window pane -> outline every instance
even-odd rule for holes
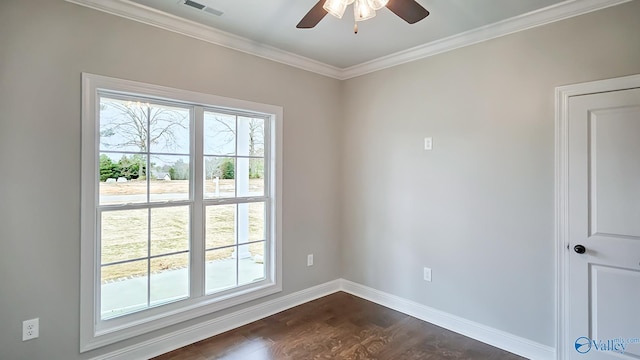
[[[101,294],[101,319],[110,318],[147,308],[147,268],[148,260],[143,260],[117,265],[105,266],[101,268],[102,277]],[[107,281],[111,278],[117,278],[119,281]],[[145,274],[140,277],[139,274]]]
[[[189,253],[160,257],[151,259],[151,274],[150,283],[151,287],[150,296],[150,302],[152,306],[182,299],[188,297],[189,291]]]
[[[101,97],[100,100],[99,128],[100,134],[100,150],[107,150],[147,152],[148,117],[151,104],[138,102]]]
[[[147,256],[148,234],[148,209],[140,209],[138,210],[131,210],[109,211],[102,212],[101,221],[101,263],[105,264],[124,260],[135,259]],[[140,275],[138,274],[128,273],[128,275]]]
[[[179,207],[167,207],[151,209],[151,229],[150,233],[151,237],[151,254],[152,256],[188,250],[189,246],[190,233],[189,229],[190,225],[189,216],[190,206],[181,206]]]
[[[204,187],[205,198],[216,198],[235,197],[235,159],[227,157],[211,157],[209,156],[204,159],[205,176]]]
[[[204,155],[235,155],[236,125],[236,117],[231,115],[216,113],[208,111],[204,113]]]
[[[206,273],[205,286],[206,293],[210,293],[236,286],[236,274],[237,266],[235,257],[233,256],[235,247],[208,251],[206,253],[206,262],[205,269]]]
[[[168,201],[187,200],[190,198],[189,193],[190,185],[189,187],[190,170],[189,157],[185,156],[155,155],[151,154],[151,161],[150,201]]]
[[[238,204],[238,243],[253,242],[251,241],[265,240],[265,209],[263,201],[258,203],[248,203]]]
[[[239,253],[241,256],[238,263],[238,273],[239,285],[241,285],[264,279],[265,275],[264,256],[264,242],[260,242],[258,243],[248,244],[239,246]]]
[[[237,158],[237,197],[264,196],[264,159],[248,158]]]
[[[236,244],[236,207],[235,203],[230,205],[223,205],[207,206],[206,209],[205,237],[206,243],[206,249],[216,248]]]
[[[145,109],[148,113],[149,118],[150,130],[149,138],[150,144],[150,152],[159,153],[190,154],[190,113],[189,109],[168,106],[164,105],[152,104],[149,108]]]
[[[265,227],[265,203],[263,202],[256,203],[240,204],[239,203],[240,209],[239,211],[243,211],[242,208],[247,208],[249,216],[248,227],[248,239],[244,241],[248,242],[262,240],[266,240]]]
[[[99,163],[99,177],[100,205],[113,204],[136,203],[142,203],[147,201],[146,164],[146,155],[115,153],[101,153]]]
[[[264,156],[264,126],[265,120],[261,119],[242,117],[238,117],[238,121],[237,152],[239,156]]]

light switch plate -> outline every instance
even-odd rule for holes
[[[427,150],[432,150],[433,146],[433,138],[431,137],[425,137],[424,140],[424,149]]]
[[[313,254],[308,254],[307,259],[307,266],[313,266],[314,261],[313,256]]]

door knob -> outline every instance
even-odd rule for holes
[[[575,245],[574,247],[574,251],[579,254],[584,254],[586,252],[586,248],[582,245]]]

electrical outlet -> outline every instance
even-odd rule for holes
[[[424,267],[423,276],[425,281],[431,282],[432,280],[432,272],[430,268]]]
[[[39,318],[23,321],[23,336],[22,340],[24,341],[37,338],[39,337]]]
[[[313,254],[309,254],[307,257],[307,266],[313,266],[314,261],[313,256]]]

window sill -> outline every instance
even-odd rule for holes
[[[282,291],[281,285],[271,282],[263,282],[252,285],[243,290],[236,288],[228,294],[222,293],[200,297],[199,299],[189,299],[165,305],[139,313],[110,320],[101,321],[103,326],[95,326],[90,334],[82,334],[80,351],[84,352],[96,349],[111,344],[202,316],[226,309]]]

